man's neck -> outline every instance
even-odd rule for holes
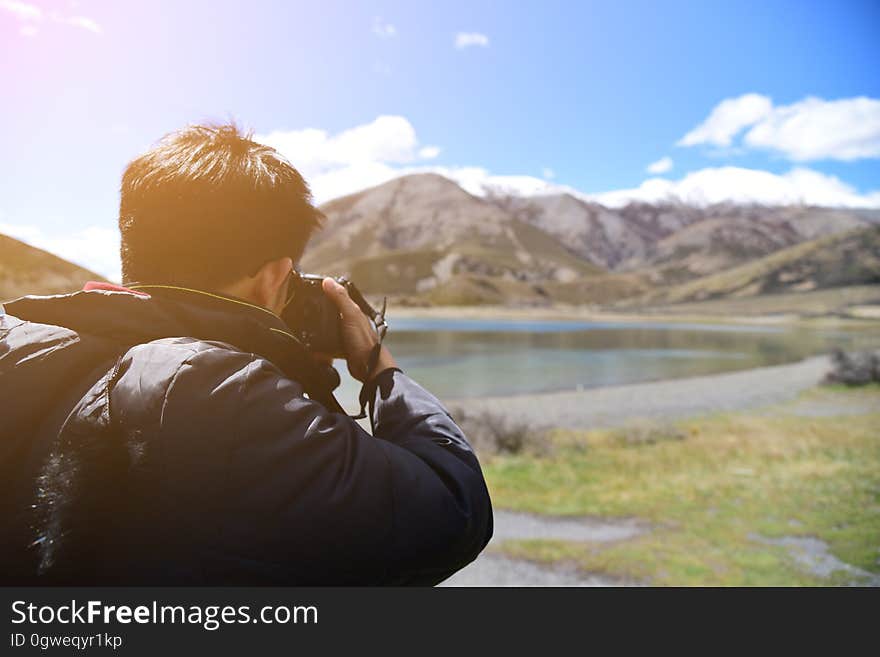
[[[264,298],[267,295],[260,295],[253,279],[246,278],[216,289],[218,293],[227,296],[232,297],[263,308],[271,312],[276,315],[280,316],[281,309],[278,304],[271,300]]]

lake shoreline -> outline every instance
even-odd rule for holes
[[[625,425],[635,420],[675,420],[714,413],[754,409],[789,401],[802,392],[821,384],[830,368],[830,359],[826,356],[814,356],[794,363],[700,376],[546,393],[527,393],[504,396],[489,396],[449,400],[449,406],[466,414],[487,413],[538,428],[591,429]]]
[[[715,324],[823,328],[853,328],[878,329],[880,322],[872,317],[845,317],[830,315],[813,317],[790,313],[755,315],[727,315],[660,312],[618,312],[586,307],[557,305],[545,307],[488,306],[397,306],[389,308],[388,319],[392,326],[395,318],[408,319],[443,319],[509,321],[560,321],[583,322],[637,323],[666,322],[673,324]]]

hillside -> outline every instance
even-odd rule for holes
[[[101,276],[44,251],[4,235],[0,235],[0,301],[13,299],[26,294],[53,294],[73,291],[82,287],[83,283],[89,280],[105,280]]]
[[[316,236],[302,263],[303,268],[324,273],[348,273],[365,292],[418,297],[429,302],[441,304],[518,302],[531,303],[547,298],[546,285],[562,286],[602,273],[601,269],[573,253],[550,234],[504,211],[492,203],[467,193],[452,181],[437,175],[423,174],[403,177],[374,188],[330,202],[321,208],[328,217],[327,227]]]
[[[452,181],[435,174],[415,174],[326,203],[322,208],[328,218],[327,228],[316,236],[302,263],[305,270],[350,275],[367,294],[387,294],[404,303],[450,305],[473,304],[613,304],[627,299],[662,298],[666,291],[725,272],[798,245],[868,226],[876,219],[870,212],[806,207],[770,207],[724,204],[701,208],[669,203],[655,205],[636,203],[614,210],[569,194],[528,197],[470,194]],[[863,277],[851,269],[839,275],[859,285]],[[821,288],[832,280],[831,274],[821,276],[814,283]]]
[[[614,211],[567,194],[526,199],[498,198],[493,201],[502,208],[554,236],[575,254],[604,269],[615,271],[644,271],[655,285],[673,284],[719,271],[807,240],[856,228],[867,223],[864,218],[852,211],[820,208],[742,206],[722,204],[702,209],[683,205],[634,203]]]
[[[880,226],[875,225],[838,234],[822,237],[787,248],[739,266],[676,286],[656,289],[634,302],[640,304],[671,304],[725,298],[740,298],[774,294],[796,293],[847,286],[880,284]]]
[[[837,234],[864,226],[868,223],[854,212],[819,208],[732,206],[726,204],[708,208],[699,219],[651,245],[643,258],[631,260],[623,264],[622,269],[636,269],[649,272],[652,282],[662,286],[673,285],[704,276],[714,274],[771,254],[788,247],[823,236]]]

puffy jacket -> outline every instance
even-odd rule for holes
[[[0,320],[0,519],[0,584],[302,585],[435,584],[473,560],[492,536],[492,510],[479,463],[462,433],[440,402],[399,370],[387,370],[375,379],[369,392],[372,436],[334,404],[327,377],[273,313],[237,300],[196,291],[150,287],[148,292],[95,290],[50,297],[25,297],[6,305]]]

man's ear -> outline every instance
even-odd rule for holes
[[[294,264],[289,256],[266,262],[257,272],[253,278],[253,285],[252,292],[254,301],[278,315],[282,312],[287,297],[289,276]]]

